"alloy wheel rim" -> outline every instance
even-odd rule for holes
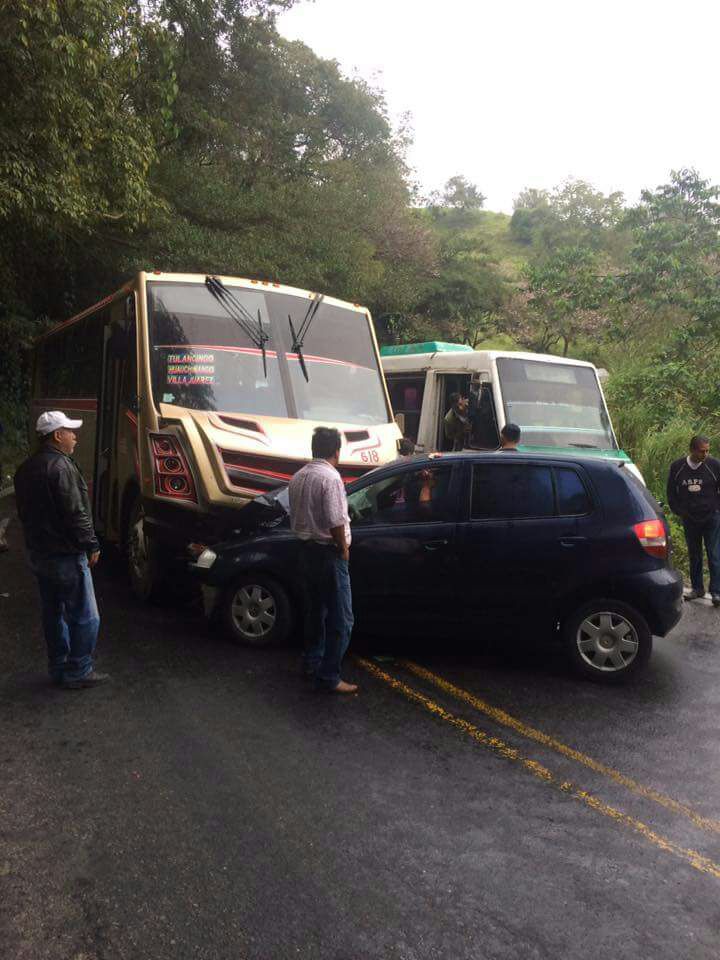
[[[239,634],[250,640],[256,641],[265,639],[271,632],[276,624],[277,612],[274,598],[268,589],[258,584],[247,584],[237,590],[232,599],[231,610],[234,625]]]
[[[610,611],[599,611],[588,616],[579,625],[576,635],[577,648],[583,661],[594,669],[603,672],[617,672],[626,670],[638,654],[640,643],[636,629],[631,622],[619,613]]]

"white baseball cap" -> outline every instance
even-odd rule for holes
[[[62,411],[48,411],[40,415],[36,424],[36,432],[43,436],[53,432],[58,429],[63,428],[74,430],[82,426],[83,420],[71,420]]]

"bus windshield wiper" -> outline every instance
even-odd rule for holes
[[[288,318],[290,329],[293,339],[291,351],[297,355],[306,382],[309,382],[309,377],[303,353],[304,339],[315,316],[324,299],[324,295],[320,294],[318,298],[312,301],[297,332],[294,327],[291,315],[288,313]]]
[[[574,447],[584,449],[603,449],[595,444],[591,444],[575,443],[571,442],[567,445]]]
[[[267,379],[267,366],[266,345],[270,338],[265,332],[263,327],[260,309],[258,309],[257,321],[237,297],[217,277],[207,276],[205,282],[207,288],[224,309],[231,319],[235,321],[254,345],[262,354],[263,368],[265,379]]]

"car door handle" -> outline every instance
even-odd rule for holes
[[[439,549],[448,545],[449,541],[445,539],[438,539],[424,542],[423,546],[425,550],[430,552],[435,551]]]
[[[566,537],[560,538],[559,542],[561,546],[567,548],[571,548],[584,543],[587,543],[587,538],[582,536],[572,536],[570,537]]]

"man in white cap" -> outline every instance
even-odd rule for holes
[[[94,669],[93,659],[100,622],[90,569],[99,560],[100,548],[93,526],[87,485],[72,456],[77,442],[76,430],[82,425],[82,420],[71,420],[61,411],[48,411],[38,418],[36,429],[40,442],[40,449],[20,466],[14,477],[17,506],[32,566],[37,578],[41,597],[43,627],[48,651],[49,674],[54,682],[67,688],[77,689],[95,686],[110,678]]]

